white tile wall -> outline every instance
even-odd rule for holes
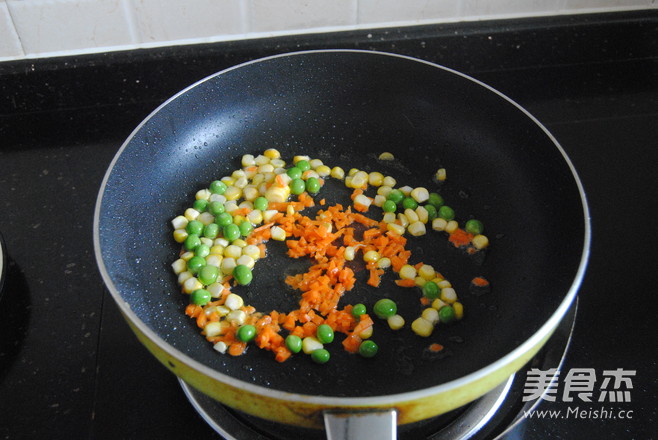
[[[250,38],[288,34],[371,28],[398,25],[408,25],[499,18],[654,8],[658,7],[658,0],[196,0],[0,0],[0,61],[180,44]]]

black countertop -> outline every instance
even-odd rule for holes
[[[593,231],[590,264],[578,297],[580,303],[572,344],[561,371],[589,367],[600,377],[607,370],[636,370],[628,403],[543,402],[539,409],[610,409],[612,416],[548,417],[527,420],[509,438],[543,439],[602,438],[648,439],[656,436],[658,393],[656,377],[656,306],[654,286],[656,235],[652,228],[656,212],[655,167],[658,162],[658,12],[650,11],[454,24],[300,36],[2,63],[0,69],[0,228],[9,256],[4,292],[0,299],[0,437],[8,439],[39,438],[219,438],[188,403],[175,377],[159,364],[134,337],[102,283],[94,257],[92,239],[93,210],[102,176],[121,144],[139,122],[168,97],[205,76],[247,60],[278,53],[317,48],[373,49],[410,55],[462,71],[489,84],[518,102],[547,126],[571,158],[583,182],[590,205]]]

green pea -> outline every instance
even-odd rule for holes
[[[195,256],[198,256],[204,258],[210,254],[210,249],[208,245],[201,243],[194,250]]]
[[[361,315],[366,314],[367,310],[365,305],[360,303],[355,305],[354,305],[352,309],[352,314],[355,318],[359,318]]]
[[[317,194],[320,190],[321,186],[319,181],[318,178],[314,177],[309,177],[306,181],[305,185],[306,191],[310,193],[311,194]]]
[[[384,298],[379,300],[374,304],[373,309],[374,313],[381,319],[386,319],[396,314],[397,312],[397,306],[395,302],[388,298]]]
[[[232,223],[233,223],[233,218],[231,214],[226,212],[223,212],[216,216],[215,221],[222,228]]]
[[[300,160],[295,164],[295,168],[296,167],[302,171],[302,172],[310,170],[311,167],[309,161],[305,160]]]
[[[206,261],[204,257],[198,256],[194,255],[196,256],[194,256],[188,260],[187,265],[188,271],[194,275],[198,273],[200,269],[206,265]]]
[[[265,197],[261,196],[255,199],[253,203],[254,204],[254,208],[263,211],[267,210],[269,202],[268,201]]]
[[[211,296],[210,292],[204,289],[198,289],[193,291],[189,300],[194,304],[202,306],[206,304],[211,300]]]
[[[440,289],[437,284],[432,281],[429,281],[424,284],[422,288],[423,294],[426,297],[430,299],[435,299],[439,297],[440,295]]]
[[[209,189],[211,193],[216,194],[224,194],[227,188],[227,185],[223,182],[219,180],[214,180],[210,185]]]
[[[423,206],[426,210],[428,214],[428,219],[430,222],[436,218],[437,218],[438,214],[437,210],[435,206],[430,204],[428,204]]]
[[[191,220],[193,221],[189,221],[186,227],[186,231],[190,234],[200,235],[201,234],[203,230],[204,224],[197,220]]]
[[[214,283],[217,279],[219,275],[219,267],[207,264],[200,268],[197,276],[200,282],[207,286]]]
[[[225,207],[223,203],[218,201],[213,201],[209,203],[207,208],[209,213],[210,213],[215,216],[217,216],[225,212]]]
[[[382,207],[383,211],[388,212],[395,212],[397,209],[397,205],[394,201],[390,200],[386,200],[383,204]]]
[[[368,358],[372,358],[377,354],[378,348],[377,344],[371,340],[365,340],[360,344],[359,349],[359,354],[363,357]]]
[[[415,210],[418,206],[418,202],[414,199],[411,197],[405,197],[402,202],[402,205],[404,209],[410,209]]]
[[[480,234],[484,231],[484,227],[483,223],[478,220],[474,219],[471,219],[466,222],[465,226],[465,230],[470,233],[475,235]]]
[[[293,353],[298,353],[301,351],[302,347],[302,340],[299,336],[293,335],[291,334],[286,337],[285,342],[287,348]]]
[[[325,349],[316,349],[318,350],[315,350],[311,353],[311,357],[313,361],[319,364],[324,364],[328,362],[330,358],[330,353]]]
[[[439,209],[445,203],[443,197],[437,193],[434,193],[434,192],[429,194],[428,204],[432,205],[433,206],[437,209]]]
[[[219,225],[215,223],[210,223],[210,224],[204,226],[203,235],[204,237],[212,239],[216,238],[219,233]]]
[[[455,215],[455,214],[454,210],[450,207],[446,205],[442,205],[438,210],[438,216],[446,220],[450,220],[454,219]]]
[[[184,242],[184,248],[189,251],[193,251],[197,246],[201,244],[200,237],[196,234],[191,234],[186,237],[186,238]]]
[[[251,282],[253,278],[253,274],[251,270],[248,266],[244,265],[237,265],[233,270],[233,276],[238,284],[243,285],[247,285]]]
[[[248,342],[255,338],[256,334],[256,327],[250,324],[246,324],[239,327],[236,333],[238,339],[243,342]]]
[[[239,228],[240,234],[245,237],[249,235],[253,230],[253,226],[249,221],[245,220],[240,223]]]
[[[295,166],[290,168],[286,171],[287,175],[292,179],[298,179],[302,177],[302,170],[299,168]]]
[[[232,242],[237,239],[240,238],[240,230],[239,226],[234,223],[231,223],[223,227],[223,234],[224,238],[230,242]]]
[[[304,181],[300,178],[296,178],[291,181],[289,185],[291,193],[295,195],[298,195],[303,193],[306,189],[306,185]]]
[[[330,325],[322,324],[318,326],[316,332],[316,336],[319,341],[324,344],[327,343],[331,343],[334,339],[334,332]]]
[[[448,305],[441,307],[441,308],[438,313],[439,315],[439,321],[444,323],[448,323],[452,322],[455,318],[455,313],[453,307],[449,305]]]
[[[208,205],[208,201],[204,199],[199,199],[194,201],[193,208],[198,211],[202,212],[206,211]]]
[[[390,200],[397,204],[402,202],[405,197],[403,192],[398,189],[392,189],[387,196],[387,200]]]

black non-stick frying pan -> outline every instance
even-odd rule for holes
[[[590,239],[588,211],[582,186],[566,154],[546,129],[521,107],[488,86],[459,73],[421,60],[384,53],[344,50],[300,52],[250,62],[213,75],[185,89],[157,109],[131,134],[112,162],[101,187],[95,214],[94,237],[98,264],[110,292],[139,339],[173,372],[219,401],[262,417],[305,426],[321,426],[323,410],[396,409],[398,423],[408,423],[450,410],[484,394],[524,364],[542,346],[572,302],[584,274]],[[442,233],[431,232],[421,238],[411,238],[412,261],[431,264],[451,281],[465,307],[465,318],[455,325],[438,327],[430,338],[418,338],[408,328],[395,332],[381,322],[375,329],[379,352],[372,360],[348,354],[336,343],[329,364],[316,365],[306,356],[297,356],[279,365],[268,351],[253,349],[238,358],[216,353],[184,312],[189,297],[182,295],[170,268],[180,246],[173,241],[170,220],[192,204],[195,192],[239,167],[242,154],[257,154],[274,147],[287,159],[299,154],[319,158],[329,165],[380,172],[395,177],[400,185],[423,186],[440,192],[462,221],[474,217],[484,222],[491,246],[476,258],[453,247]],[[282,243],[268,243],[268,257],[256,263],[252,284],[234,289],[249,303],[264,311],[293,309],[297,300],[284,282],[285,275],[303,272],[310,262],[287,258]],[[420,313],[418,297],[385,277],[381,288],[369,288],[362,280],[343,300],[343,304],[362,302],[371,305],[382,296],[394,298],[409,323]],[[468,292],[471,278],[482,275],[490,281],[491,292],[480,296]],[[343,199],[345,191],[332,183],[321,193],[329,202]],[[449,177],[440,186],[431,179],[438,168],[446,168]],[[446,346],[439,356],[428,354],[426,347],[433,341]],[[395,161],[377,160],[383,151],[394,153]]]

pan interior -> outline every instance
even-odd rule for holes
[[[571,169],[553,139],[522,110],[483,85],[440,67],[400,57],[356,52],[315,52],[267,59],[218,74],[184,91],[152,114],[129,138],[108,175],[99,212],[99,242],[102,259],[116,292],[132,311],[167,344],[206,366],[234,378],[278,390],[303,394],[358,397],[406,392],[445,383],[490,365],[531,337],[561,304],[575,279],[582,255],[585,235],[582,200]],[[368,360],[344,352],[337,341],[330,348],[332,359],[327,365],[316,365],[306,356],[295,356],[284,364],[277,364],[270,353],[253,348],[237,359],[214,351],[183,311],[189,299],[181,293],[169,266],[177,257],[179,246],[173,241],[170,220],[192,204],[195,192],[239,167],[242,154],[257,154],[268,148],[277,148],[287,160],[300,153],[322,159],[327,165],[376,171],[395,177],[400,185],[423,186],[440,192],[462,221],[474,216],[484,222],[491,245],[482,258],[473,258],[449,245],[444,235],[436,232],[409,241],[413,263],[421,261],[432,265],[453,283],[465,308],[465,319],[453,325],[437,327],[431,338],[418,338],[408,327],[421,310],[416,290],[398,288],[387,275],[378,289],[370,288],[362,281],[343,298],[342,304],[362,302],[371,305],[382,296],[394,298],[407,322],[406,328],[395,333],[382,321],[376,323],[374,338],[381,349],[376,357]],[[284,284],[284,275],[302,272],[309,262],[289,259],[281,243],[268,243],[268,257],[256,263],[252,285],[234,289],[259,310],[291,310],[296,303],[293,292]],[[320,194],[329,202],[344,201],[348,190],[331,180]],[[468,293],[471,278],[482,275],[491,282],[491,293],[479,297]],[[441,356],[427,356],[425,348],[434,341],[446,346]],[[438,168],[447,168],[448,179],[440,187],[431,179]],[[378,161],[378,155],[386,150],[395,154],[395,162]]]

